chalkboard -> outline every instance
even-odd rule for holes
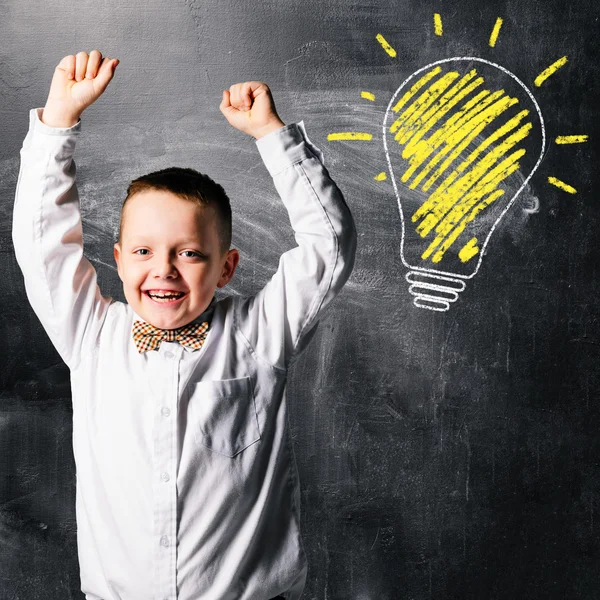
[[[112,253],[126,186],[133,177],[169,166],[193,167],[222,183],[234,204],[233,243],[243,258],[225,294],[255,294],[276,269],[279,255],[295,244],[287,216],[251,138],[231,128],[218,110],[222,90],[239,81],[263,80],[270,84],[279,114],[286,123],[302,120],[353,213],[360,238],[354,272],[290,374],[288,397],[294,448],[302,485],[302,529],[310,568],[303,598],[321,600],[488,598],[597,598],[600,585],[600,380],[599,293],[598,60],[599,4],[591,0],[502,2],[459,0],[455,2],[299,0],[242,2],[209,0],[80,2],[2,2],[0,81],[2,260],[0,447],[0,599],[81,599],[76,545],[75,488],[69,373],[29,306],[11,242],[11,221],[21,145],[28,127],[28,109],[44,105],[54,66],[67,54],[97,49],[122,61],[105,96],[84,114],[75,157],[87,256],[95,266],[103,295],[125,301]],[[409,141],[393,137],[392,125],[425,139],[437,130],[423,131],[419,91],[394,108],[437,65],[440,78],[449,73],[482,75],[490,93],[501,88],[528,111],[531,133],[516,146],[527,153],[503,184],[502,201],[470,222],[470,229],[435,263],[431,257],[445,245],[416,247],[426,215],[414,216],[429,196],[405,174],[410,167]],[[405,149],[409,160],[395,166]],[[483,132],[472,143],[486,143]]]

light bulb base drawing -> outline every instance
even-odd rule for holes
[[[452,303],[458,299],[460,293],[465,289],[466,285],[464,280],[423,271],[411,271],[404,276],[410,285],[409,292],[415,297],[413,301],[415,306],[430,310],[443,312],[448,311]]]

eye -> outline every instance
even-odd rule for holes
[[[182,251],[185,253],[190,253],[196,257],[199,257],[199,259],[202,255],[200,253],[193,251]]]
[[[141,249],[137,249],[139,250],[134,251],[134,254],[136,254],[141,251],[147,251],[147,249],[143,248]]]

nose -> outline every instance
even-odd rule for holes
[[[178,273],[173,260],[169,254],[157,256],[153,270],[154,277],[166,278],[168,277],[172,278],[177,277]]]

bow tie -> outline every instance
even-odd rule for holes
[[[183,345],[196,349],[200,349],[205,341],[209,327],[209,322],[194,323],[175,329],[162,329],[155,327],[149,323],[135,319],[132,330],[133,338],[139,353],[155,349],[160,345],[163,340],[170,341],[178,341]]]

